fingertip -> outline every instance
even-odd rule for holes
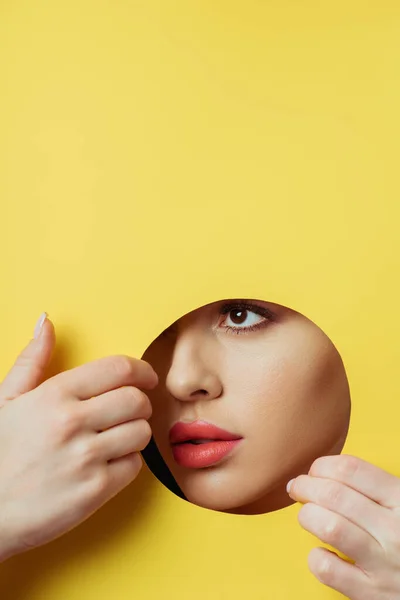
[[[295,478],[293,478],[287,483],[286,490],[289,495],[290,496],[293,489],[293,485],[295,481]]]
[[[136,452],[132,454],[131,453],[130,457],[133,469],[132,477],[134,479],[138,476],[141,471],[143,467],[144,462],[140,452]]]
[[[46,317],[41,328],[40,333],[37,339],[38,339],[42,340],[47,342],[45,343],[54,343],[56,335],[55,334],[55,328],[53,323],[47,314]]]
[[[55,333],[55,327],[53,322],[48,316],[47,318],[44,325],[46,331],[50,333]]]
[[[43,332],[45,323],[48,317],[47,313],[43,312],[40,316],[35,325],[33,337],[35,339],[39,339]]]
[[[148,366],[149,372],[149,373],[148,389],[154,389],[159,383],[159,378],[156,372],[152,366],[151,364],[146,361],[142,361]]]
[[[153,389],[157,387],[159,383],[159,378],[156,372],[153,369],[153,378],[152,389]]]
[[[287,486],[287,490],[289,495],[292,499],[300,504],[304,504],[308,502],[307,491],[307,484],[309,480],[309,476],[303,474],[296,477],[290,481]]]
[[[47,315],[44,320],[38,337],[32,341],[33,350],[43,368],[47,368],[50,363],[56,347],[56,337],[54,325]]]
[[[44,336],[48,337],[50,335],[54,335],[54,325],[49,317],[48,312],[43,312],[36,323],[34,330],[33,340],[37,340]]]

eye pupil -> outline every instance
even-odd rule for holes
[[[230,313],[230,318],[234,324],[241,324],[246,321],[247,315],[248,310],[241,310],[235,309],[237,310],[232,310]]]

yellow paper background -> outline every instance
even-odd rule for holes
[[[38,314],[47,309],[56,325],[60,341],[55,367],[68,367],[109,353],[127,353],[139,357],[159,331],[190,309],[225,297],[257,297],[291,306],[310,317],[326,331],[342,353],[350,380],[353,404],[351,429],[346,449],[399,475],[398,450],[399,279],[399,202],[400,8],[397,1],[324,3],[315,1],[148,1],[144,2],[75,0],[57,2],[17,0],[0,4],[0,247],[1,257],[0,366],[3,374],[28,338]],[[138,481],[78,529],[46,547],[9,561],[0,568],[0,595],[6,600],[104,600],[109,598],[240,599],[332,599],[340,596],[317,583],[307,570],[307,553],[317,542],[297,526],[297,506],[264,516],[240,517],[205,511],[173,497],[144,469]]]

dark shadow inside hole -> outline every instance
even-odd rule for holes
[[[180,498],[186,500],[186,499],[182,491],[179,487],[163,459],[157,447],[153,437],[152,438],[147,447],[142,451],[142,455],[149,469],[164,486]]]

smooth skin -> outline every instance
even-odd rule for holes
[[[148,420],[151,415],[151,404],[143,390],[152,389],[159,381],[151,366],[143,361],[121,356],[108,357],[65,372],[43,381],[55,344],[54,326],[48,318],[41,318],[35,337],[25,349],[0,387],[0,562],[16,554],[51,541],[82,522],[136,478],[142,466],[140,454],[150,440],[151,432]]]

